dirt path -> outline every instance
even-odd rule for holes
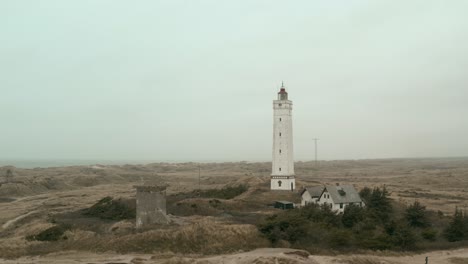
[[[310,258],[321,264],[352,263],[387,264],[425,264],[425,258],[428,257],[428,263],[433,264],[445,264],[468,263],[468,248],[463,249],[440,251],[436,251],[413,255],[403,256],[386,256],[364,255],[349,255],[327,256],[311,256]]]
[[[350,255],[326,256],[312,255],[307,257],[299,250],[279,248],[264,248],[246,252],[227,255],[223,255],[200,258],[196,258],[185,256],[177,256],[142,254],[133,254],[121,255],[105,253],[101,254],[74,251],[60,252],[38,257],[24,257],[13,260],[8,260],[0,259],[0,264],[22,264],[31,263],[72,264],[92,263],[99,264],[119,263],[124,264],[132,264],[136,263],[145,264],[207,264],[247,264],[254,263],[273,264],[277,263],[296,264],[374,264],[424,264],[427,255],[430,264],[455,264],[468,263],[468,248],[445,251],[437,251],[420,254],[404,256]]]
[[[2,229],[6,229],[17,222],[18,221],[26,217],[35,213],[40,212],[37,210],[35,210],[19,216],[15,218],[8,221],[2,225]]]

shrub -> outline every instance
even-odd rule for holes
[[[83,214],[89,216],[98,217],[102,219],[116,220],[133,219],[136,217],[136,208],[125,202],[121,199],[115,200],[111,197],[107,196],[109,197],[105,197],[89,208],[83,210]]]
[[[200,190],[199,192],[199,196],[205,198],[229,199],[231,199],[247,191],[248,189],[248,185],[242,184],[241,185],[225,187],[221,189],[216,189]]]
[[[352,234],[349,230],[339,229],[335,229],[330,232],[329,237],[329,243],[332,248],[340,248],[349,246],[351,243],[352,238]]]
[[[35,235],[29,236],[25,238],[28,240],[49,241],[57,241],[63,239],[67,239],[63,234],[68,230],[70,229],[70,225],[60,224],[55,226],[54,226],[47,229]]]
[[[437,230],[431,228],[427,228],[429,229],[426,229],[421,232],[421,236],[425,239],[431,241],[435,241],[437,237]]]

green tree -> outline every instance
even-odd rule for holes
[[[406,225],[402,224],[398,225],[397,225],[392,236],[392,240],[393,240],[395,246],[399,247],[404,250],[410,250],[415,248],[417,240],[416,236],[410,227]]]
[[[417,200],[413,204],[406,208],[405,213],[405,217],[408,223],[411,227],[421,227],[419,228],[427,227],[430,225],[426,213],[426,207],[421,205]]]
[[[452,242],[456,241],[460,241],[468,238],[468,225],[466,217],[466,215],[464,215],[462,211],[457,208],[456,209],[454,215],[449,225],[444,231],[444,235],[447,239],[448,241]]]
[[[345,207],[344,212],[341,219],[344,226],[348,228],[352,228],[355,224],[363,220],[364,216],[363,208],[357,205],[353,204],[352,204]]]
[[[369,187],[364,187],[359,193],[359,194],[361,198],[364,202],[366,204],[368,204],[370,200],[370,198],[372,191]]]
[[[375,187],[372,191],[370,195],[366,204],[367,208],[372,211],[372,214],[383,222],[386,222],[389,218],[393,210],[389,196],[389,194],[385,187],[384,186],[381,190],[379,187]]]

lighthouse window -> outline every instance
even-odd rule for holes
[[[281,133],[279,133],[280,138],[281,137]]]
[[[280,155],[281,153],[281,148],[279,151]]]
[[[280,123],[282,120],[280,117],[279,119]]]
[[[281,171],[281,168],[279,168],[279,171]]]
[[[278,186],[281,187],[282,181],[280,179],[278,182]]]
[[[279,106],[282,106],[282,104],[279,104]]]

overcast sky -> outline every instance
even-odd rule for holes
[[[293,104],[295,160],[314,159],[314,138],[319,138],[319,159],[353,159],[370,158],[468,156],[468,0],[439,1],[364,1],[271,1],[223,1],[217,0],[181,1],[51,0],[31,1],[1,0],[0,8],[0,159],[102,159],[203,161],[208,160],[271,160],[272,134],[272,102],[283,80]]]

